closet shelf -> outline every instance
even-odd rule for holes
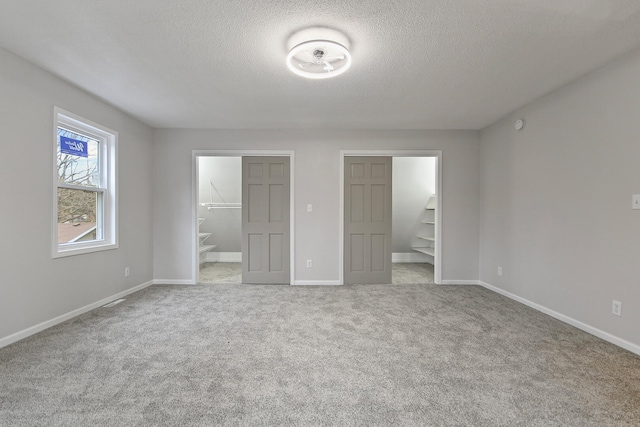
[[[413,250],[426,254],[426,255],[435,256],[435,248],[431,247],[412,247]]]
[[[436,199],[436,195],[434,193],[429,199],[425,207],[426,210],[435,210],[437,205]]]
[[[213,234],[209,232],[202,232],[198,231],[198,240],[199,248],[198,246],[199,254],[199,260],[200,264],[201,264],[207,261],[207,257],[206,253],[216,248],[218,245],[205,245],[204,242]],[[206,220],[203,216],[198,219],[198,228]]]
[[[200,206],[205,207],[209,210],[216,209],[242,209],[242,203],[231,202],[227,202],[220,192],[213,183],[213,182],[210,178],[209,182],[210,186],[209,190],[210,194],[210,202],[204,203],[199,203]],[[222,202],[213,202],[213,191],[215,191],[219,197]]]
[[[432,194],[428,199],[424,209],[427,211],[424,215],[425,217],[420,220],[421,224],[431,226],[422,231],[427,234],[417,234],[416,238],[423,240],[425,246],[412,247],[413,250],[432,257],[435,259],[436,245],[436,240],[435,236],[436,232],[435,228],[436,224],[436,212],[437,202],[436,195]]]
[[[201,254],[212,250],[216,248],[218,246],[216,245],[203,245],[199,246],[199,253]]]

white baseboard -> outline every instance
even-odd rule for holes
[[[305,286],[337,286],[341,285],[339,280],[297,280],[292,284],[294,285]]]
[[[640,346],[615,336],[611,334],[591,326],[555,311],[499,288],[479,280],[478,284],[490,290],[521,303],[561,321],[602,339],[636,354],[640,356]]]
[[[427,262],[430,257],[424,254],[417,252],[412,252],[408,253],[392,253],[392,263],[420,263]]]
[[[477,280],[441,280],[440,286],[441,285],[481,285],[481,282]]]
[[[213,263],[218,262],[219,262],[219,252],[208,252],[204,254],[205,256],[205,262]]]
[[[242,262],[242,252],[207,252],[206,255],[206,262],[231,262],[238,263]]]
[[[133,293],[141,290],[153,284],[153,281],[150,281],[134,287],[98,301],[54,318],[10,335],[0,339],[0,348],[7,346],[44,330],[85,313]]]
[[[193,280],[187,279],[154,279],[153,282],[154,285],[194,285],[196,284]]]

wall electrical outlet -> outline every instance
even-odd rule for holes
[[[129,277],[130,273],[130,267],[125,267],[124,271],[124,275],[125,277]]]
[[[311,268],[312,266],[312,260],[307,260],[306,264],[307,268]]]
[[[632,197],[632,209],[636,210],[640,209],[640,194],[634,194]]]
[[[612,303],[612,314],[613,314],[617,316],[621,316],[621,302],[619,301],[613,300]]]
[[[503,274],[503,272],[502,267],[498,266],[500,267],[497,267],[497,274],[498,276],[502,276]]]

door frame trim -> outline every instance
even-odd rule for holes
[[[437,197],[436,202],[436,225],[435,229],[436,243],[435,241],[436,253],[434,259],[434,280],[435,284],[441,284],[442,240],[442,201],[443,197],[442,184],[442,150],[340,150],[340,175],[339,242],[338,254],[339,260],[339,281],[340,285],[344,284],[344,189],[344,166],[345,157],[362,156],[401,157],[432,157],[436,158],[436,191]]]
[[[191,217],[192,241],[192,252],[191,256],[192,266],[192,277],[194,285],[199,283],[199,257],[198,246],[199,242],[198,235],[198,212],[197,208],[198,202],[199,182],[198,157],[235,157],[256,156],[273,157],[277,156],[282,157],[289,157],[290,161],[290,272],[290,285],[294,285],[295,271],[295,229],[294,202],[295,176],[294,172],[295,166],[295,154],[294,150],[192,150],[192,186],[191,203],[192,213]]]

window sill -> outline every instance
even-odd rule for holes
[[[116,243],[94,243],[90,245],[66,245],[62,248],[59,246],[54,249],[54,253],[52,255],[52,259],[61,258],[78,255],[117,249],[119,245]]]

